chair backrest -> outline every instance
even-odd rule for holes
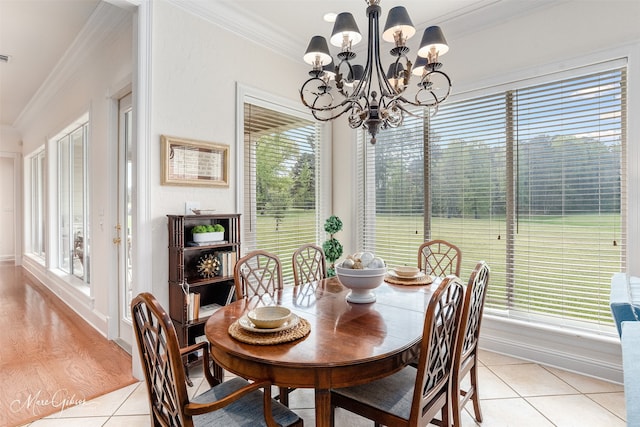
[[[293,253],[292,262],[294,277],[294,283],[297,285],[318,281],[326,278],[327,273],[325,256],[322,248],[314,244],[305,244],[300,247]]]
[[[273,293],[277,290],[283,289],[283,284],[281,264],[277,255],[261,250],[257,250],[251,252],[239,259],[234,268],[234,276],[236,291],[236,298],[239,299]]]
[[[463,284],[458,277],[451,275],[445,277],[434,293],[428,305],[426,313],[412,405],[409,425],[428,425],[438,414],[449,398],[449,384],[454,353],[456,337],[462,312],[462,304],[464,296]]]
[[[133,299],[131,308],[132,312],[133,327],[144,371],[151,409],[152,425],[177,426],[192,427],[193,423],[191,417],[185,415],[183,409],[188,402],[184,367],[180,354],[180,350],[175,329],[172,322],[167,313],[150,293],[142,293]]]
[[[464,362],[477,348],[478,341],[487,286],[489,281],[490,271],[489,266],[483,261],[479,261],[476,265],[470,276],[466,289],[459,334],[457,339],[456,350],[456,356],[454,362],[454,367]]]
[[[460,277],[461,261],[462,254],[458,247],[444,240],[431,240],[424,243],[419,247],[418,256],[418,268],[428,274],[443,278],[448,275],[453,274]]]

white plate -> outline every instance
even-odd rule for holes
[[[395,270],[395,269],[390,268],[387,272],[389,275],[397,279],[404,280],[412,280],[421,279],[425,277],[426,275],[424,272],[420,271],[415,275],[413,276],[402,276],[398,274]]]
[[[299,321],[299,317],[292,313],[290,319],[281,326],[277,328],[257,328],[250,320],[246,315],[241,317],[238,321],[240,327],[247,331],[259,333],[273,333],[283,331],[292,328],[297,325]]]

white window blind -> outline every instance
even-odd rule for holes
[[[618,66],[604,71],[582,71],[554,82],[527,86],[525,81],[501,93],[443,105],[436,116],[427,120],[424,141],[419,141],[423,125],[405,123],[414,128],[411,138],[393,141],[390,131],[382,131],[374,151],[365,146],[361,175],[363,192],[361,203],[363,246],[371,247],[395,234],[399,257],[413,264],[419,243],[403,237],[403,228],[415,227],[424,238],[448,240],[462,248],[462,275],[465,279],[478,260],[486,260],[491,267],[491,284],[488,290],[487,309],[496,314],[529,321],[564,325],[604,333],[614,332],[608,301],[610,279],[613,273],[625,270],[626,247],[624,228],[626,212],[624,163],[625,144],[626,78],[625,68]],[[380,220],[391,206],[379,203],[383,194],[396,191],[386,169],[377,163],[396,164],[400,155],[385,147],[386,139],[400,151],[408,143],[426,147],[424,188],[425,200],[424,230],[417,229],[418,219],[411,216],[413,202],[410,198],[394,205],[391,216],[404,224],[395,232],[379,226]]]
[[[362,237],[361,249],[371,251],[385,260],[388,266],[415,265],[417,261],[417,249],[424,238],[424,135],[422,117],[406,116],[402,126],[383,130],[378,135],[376,145],[370,145],[370,137],[360,130],[358,139],[360,156],[359,180],[360,196],[358,217],[362,221],[359,225]]]
[[[616,69],[518,90],[514,94],[514,123],[517,129],[516,170],[516,212],[514,224],[514,284],[508,284],[507,298],[502,302],[505,308],[514,313],[535,316],[541,313],[566,321],[580,320],[596,325],[611,325],[611,315],[608,303],[610,280],[613,273],[625,270],[625,243],[622,225],[625,221],[625,205],[621,203],[621,185],[625,179],[620,166],[625,162],[623,132],[626,106],[625,69]]]
[[[491,266],[491,283],[493,291],[499,287],[495,283],[505,283],[506,267],[506,250],[509,239],[506,227],[507,161],[507,118],[504,93],[478,99],[442,105],[436,117],[431,118],[429,135],[428,190],[430,205],[430,222],[429,239],[441,239],[451,242],[462,250],[462,262],[461,275],[465,281],[479,259],[484,260]]]
[[[277,254],[281,260],[285,284],[293,281],[291,258],[294,251],[304,243],[318,243],[318,182],[317,175],[320,168],[319,146],[321,126],[315,121],[245,102],[244,108],[244,207],[243,218],[245,239],[243,243],[245,251],[260,249]]]

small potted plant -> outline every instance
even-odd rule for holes
[[[327,276],[332,277],[336,275],[335,268],[335,261],[343,254],[343,246],[333,235],[342,229],[343,224],[339,217],[332,215],[326,221],[324,227],[325,231],[330,234],[330,239],[323,243],[323,248],[326,259],[329,263],[327,270]]]
[[[224,234],[225,228],[220,224],[209,224],[205,225],[200,225],[196,226],[192,229],[193,241],[197,243],[211,242],[222,241],[224,238]]]

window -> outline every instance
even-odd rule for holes
[[[443,105],[435,117],[406,122],[405,127],[381,132],[375,147],[371,148],[362,142],[364,196],[360,204],[363,208],[363,246],[386,258],[390,265],[415,261],[420,239],[440,238],[451,241],[463,250],[462,276],[468,275],[477,261],[483,259],[491,266],[492,275],[486,304],[491,313],[527,321],[559,324],[605,333],[614,333],[608,302],[610,275],[625,269],[626,243],[624,239],[625,207],[622,197],[626,177],[622,172],[625,149],[626,72],[624,65],[614,64],[604,68],[534,85],[521,82],[501,92]],[[396,234],[404,251],[399,258],[385,243]],[[421,200],[412,178],[423,176],[425,200]],[[391,203],[387,202],[390,191],[397,198]]]
[[[87,157],[88,123],[86,122],[68,133],[55,138],[58,156],[58,237],[58,269],[82,279],[85,284],[90,283],[89,266],[89,251],[90,243],[89,234],[87,180]]]
[[[29,223],[31,228],[30,233],[30,249],[32,253],[44,259],[46,252],[46,236],[45,225],[46,221],[45,214],[45,194],[46,188],[45,184],[46,170],[46,163],[45,150],[43,149],[36,153],[29,159],[30,173],[30,218]]]
[[[261,249],[277,254],[281,260],[285,283],[293,280],[291,261],[292,254],[301,244],[318,242],[321,228],[320,189],[318,176],[320,165],[320,146],[322,126],[310,118],[295,111],[283,111],[282,107],[244,100],[244,191],[243,230],[245,235],[243,244],[246,251]]]

